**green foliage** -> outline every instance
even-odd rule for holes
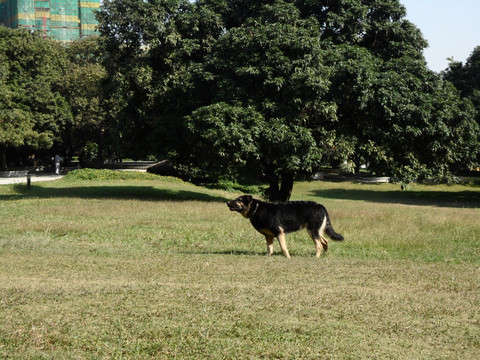
[[[216,17],[209,13],[192,13],[193,4],[186,0],[163,0],[152,2],[130,1],[104,1],[98,15],[100,26],[102,47],[106,56],[103,63],[109,75],[106,85],[109,100],[108,107],[108,120],[116,132],[115,136],[122,138],[121,145],[122,149],[133,157],[145,157],[154,152],[161,156],[170,151],[189,146],[183,139],[181,118],[192,110],[193,103],[198,99],[190,93],[198,71],[196,64],[201,59],[205,50],[201,45],[208,47],[210,32],[220,32],[221,28],[215,29]],[[197,88],[197,93],[205,92],[206,88]]]
[[[322,40],[337,45],[350,45],[367,49],[373,55],[385,61],[407,55],[415,59],[422,59],[422,50],[428,46],[420,31],[416,26],[405,19],[406,11],[405,7],[397,0],[343,0],[333,1],[327,0],[305,1],[300,0],[294,2],[301,12],[303,17],[314,17],[323,27]]]
[[[101,54],[98,40],[94,38],[73,42],[66,45],[58,43],[24,31],[0,28],[0,115],[5,121],[0,122],[0,148],[2,156],[2,166],[6,167],[5,151],[8,147],[19,148],[26,148],[30,151],[53,148],[57,152],[63,152],[68,162],[75,151],[83,148],[86,142],[90,141],[102,144],[100,155],[107,152],[108,137],[112,132],[105,120],[107,105],[104,95],[105,70],[100,62]]]
[[[290,194],[276,194],[275,189],[279,180],[310,173],[321,164],[323,150],[335,135],[330,130],[335,119],[335,105],[325,100],[325,95],[328,89],[328,69],[323,66],[323,51],[318,41],[320,25],[312,19],[304,20],[300,18],[298,10],[291,4],[284,2],[276,2],[271,5],[265,5],[255,17],[251,17],[241,26],[232,28],[219,39],[207,59],[206,69],[216,79],[212,104],[197,108],[189,118],[188,127],[194,137],[193,142],[205,145],[201,152],[193,152],[192,157],[201,154],[202,158],[189,161],[194,165],[237,176],[243,172],[249,172],[252,176],[271,182],[271,200],[287,200]],[[224,160],[226,156],[228,161],[211,161],[207,167],[204,158]],[[207,126],[205,118],[214,119],[215,126]],[[203,130],[207,127],[212,131],[206,136]],[[205,138],[211,137],[219,146]]]
[[[108,95],[104,93],[104,83],[106,79],[106,70],[101,64],[101,55],[99,47],[99,41],[94,37],[69,43],[65,50],[68,59],[67,68],[60,85],[62,93],[68,102],[73,119],[61,130],[61,142],[69,158],[73,153],[87,147],[87,143],[99,143],[104,144],[108,135],[112,132],[106,121],[107,107],[106,99]],[[97,150],[94,157],[102,158],[103,154]]]
[[[467,60],[465,64],[453,61],[449,64],[449,68],[443,73],[443,77],[447,80],[452,82],[456,88],[460,91],[461,96],[465,99],[471,101],[475,109],[475,120],[480,127],[480,46],[477,46]],[[480,163],[480,154],[477,149],[475,153],[476,157],[474,166],[478,166]],[[463,168],[468,170],[468,165]],[[478,149],[478,144],[475,148]]]
[[[419,64],[406,58],[389,63],[379,76],[375,96],[371,104],[370,113],[370,131],[362,134],[368,146],[364,148],[372,169],[378,173],[393,175],[406,182],[419,178],[446,178],[460,165],[469,166],[475,157],[479,131],[473,119],[473,110],[469,104],[460,100],[452,87],[438,78],[435,74],[425,68],[423,64]]]
[[[465,64],[458,62],[452,60],[443,75],[445,79],[451,81],[464,97],[475,97],[476,92],[480,91],[480,46],[477,46],[470,55]]]
[[[90,162],[94,160],[98,157],[98,144],[90,141],[87,141],[82,152],[83,158],[82,157],[82,162],[86,162],[86,163]]]
[[[65,58],[60,45],[25,31],[14,30],[0,27],[0,145],[1,167],[6,168],[7,164],[5,153],[8,147],[28,146],[34,149],[49,148],[53,143],[56,134],[59,130],[70,118],[70,112],[67,104],[61,93],[57,91],[57,85],[61,78]]]
[[[472,120],[473,110],[439,76],[428,70],[422,52],[427,43],[417,27],[405,19],[405,8],[398,0],[284,1],[221,0],[140,2],[126,1],[105,1],[99,16],[103,35],[102,40],[108,55],[105,62],[114,90],[116,123],[128,147],[140,154],[152,151],[162,156],[167,155],[181,169],[193,176],[214,181],[221,177],[234,180],[246,174],[269,183],[271,199],[287,200],[294,178],[307,177],[324,164],[338,165],[345,162],[358,171],[361,164],[368,164],[374,173],[393,176],[405,183],[418,178],[448,178],[462,167],[472,164],[476,156],[479,132],[478,126]]]
[[[462,168],[467,168],[474,163],[478,152],[479,129],[473,120],[474,114],[472,107],[466,102],[460,99],[454,89],[436,74],[426,68],[424,61],[405,56],[387,61],[382,61],[364,49],[350,46],[340,46],[328,58],[335,70],[332,80],[332,94],[338,105],[339,126],[346,139],[353,147],[347,154],[346,160],[353,161],[357,170],[361,164],[368,164],[370,170],[379,175],[389,175],[404,183],[423,178],[441,180],[451,178],[454,173]]]
[[[249,194],[253,195],[258,194],[263,194],[265,190],[263,186],[239,184],[239,183],[233,181],[221,179],[216,182],[205,185],[208,188],[218,189],[227,191],[232,192],[240,192],[244,194]]]
[[[246,176],[268,182],[271,199],[284,200],[289,197],[294,178],[307,178],[322,165],[337,166],[344,164],[357,171],[365,163],[373,173],[393,176],[405,184],[414,179],[452,179],[456,173],[479,163],[479,118],[480,90],[478,74],[480,51],[476,48],[465,65],[452,62],[443,77],[454,83],[463,98],[436,74],[428,70],[422,52],[427,44],[420,31],[405,18],[405,7],[397,0],[284,1],[171,0],[149,1],[104,1],[99,16],[102,37],[74,42],[65,46],[22,31],[0,28],[0,158],[2,167],[7,167],[6,148],[22,148],[31,151],[53,148],[64,153],[67,161],[76,153],[87,150],[86,143],[99,144],[95,156],[99,159],[123,155],[135,158],[152,156],[168,157],[179,169],[193,178],[215,182],[222,178],[234,181]]]
[[[81,169],[74,170],[68,173],[65,177],[68,180],[89,180],[93,181],[108,180],[150,180],[165,179],[165,177],[161,177],[157,175],[149,173],[140,172],[132,171],[122,171],[102,169],[92,169],[87,168]],[[181,181],[181,180],[174,178],[169,178],[175,181]]]

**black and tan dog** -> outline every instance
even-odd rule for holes
[[[332,239],[338,241],[344,240],[343,236],[335,232],[331,224],[326,208],[319,203],[308,201],[294,201],[278,204],[265,202],[255,199],[249,195],[243,195],[234,200],[226,202],[231,211],[237,211],[245,217],[249,219],[254,228],[266,237],[267,245],[267,255],[273,254],[273,239],[277,237],[284,255],[288,258],[290,257],[286,244],[285,234],[291,232],[306,228],[316,247],[316,258],[322,254],[322,250],[327,251],[328,247],[328,240],[323,236],[325,232]]]

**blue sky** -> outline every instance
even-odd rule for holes
[[[429,68],[435,71],[442,71],[448,67],[448,62],[447,58],[453,57],[455,61],[460,61],[464,63],[476,46],[480,46],[480,0],[399,0],[407,8],[407,18],[419,28],[429,43],[429,47],[424,52]]]

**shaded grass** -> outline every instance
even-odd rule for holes
[[[347,182],[342,183],[323,183],[327,185],[319,189],[315,187],[305,192],[311,192],[312,197],[318,197],[330,199],[339,199],[363,201],[381,203],[415,205],[455,207],[467,207],[476,208],[480,207],[480,186],[476,185],[425,185],[414,184],[406,191],[400,191],[399,184],[366,184]]]
[[[289,262],[279,255],[264,258],[265,242],[242,217],[228,211],[224,201],[239,194],[203,188],[161,178],[157,180],[93,181],[64,180],[33,186],[30,191],[21,186],[0,186],[0,358],[39,359],[158,358],[267,359],[474,359],[480,354],[480,239],[479,208],[475,200],[458,207],[455,193],[473,192],[473,200],[480,189],[473,187],[417,187],[403,193],[387,184],[381,186],[316,182],[295,184],[294,198],[320,201],[327,206],[335,229],[347,238],[343,243],[332,242],[327,256],[319,260],[314,259],[314,246],[305,231],[287,235],[287,241],[293,258]],[[343,188],[348,196],[336,196]],[[431,197],[431,191],[438,193],[434,202]],[[441,197],[441,207],[435,203]]]

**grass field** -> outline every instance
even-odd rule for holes
[[[286,235],[292,260],[284,259],[276,242],[274,256],[265,258],[266,242],[241,216],[228,210],[225,202],[239,194],[199,187],[170,178],[137,178],[126,180],[88,180],[68,179],[36,184],[29,190],[23,185],[0,186],[0,359],[376,359],[480,359],[480,189],[479,185],[431,186],[413,185],[409,191],[401,192],[398,185],[373,185],[326,182],[295,183],[293,198],[319,201],[328,208],[334,229],[346,237],[345,243],[331,242],[327,256],[315,260],[314,245],[305,231]]]

